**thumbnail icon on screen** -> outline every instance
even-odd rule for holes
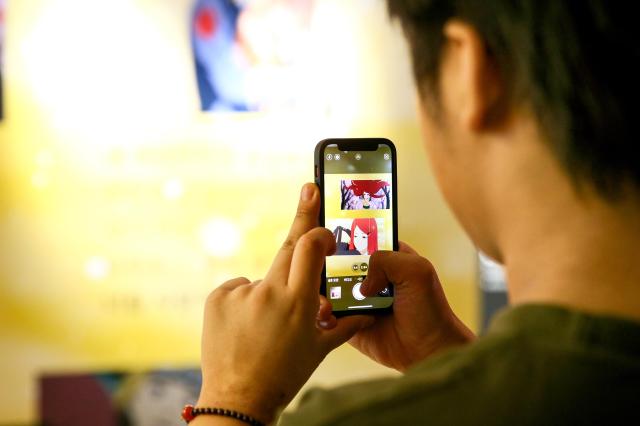
[[[330,287],[330,299],[340,299],[341,297],[341,287],[339,286],[332,286],[334,287]]]

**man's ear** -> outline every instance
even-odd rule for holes
[[[479,131],[491,125],[498,112],[503,91],[502,83],[497,71],[497,67],[486,46],[485,42],[473,26],[461,20],[453,19],[446,23],[443,30],[446,42],[446,52],[441,65],[441,94],[453,104],[449,106],[451,112],[457,115],[458,123],[470,130]],[[450,92],[454,96],[446,96]]]

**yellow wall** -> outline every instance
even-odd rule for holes
[[[287,113],[232,115],[199,114],[189,42],[190,0],[8,0],[5,63],[5,119],[0,128],[0,423],[35,421],[37,378],[41,372],[123,368],[190,366],[197,364],[202,305],[206,293],[231,276],[261,277],[287,231],[302,183],[311,180],[314,143],[326,137],[381,136],[394,140],[398,149],[400,237],[431,259],[438,268],[451,302],[462,318],[475,327],[477,298],[474,282],[474,252],[439,196],[420,145],[408,61],[400,32],[387,22],[382,1],[320,0],[312,22],[310,88],[308,109]],[[345,345],[331,354],[312,377],[311,383],[326,385],[393,372],[375,365]]]

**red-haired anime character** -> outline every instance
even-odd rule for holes
[[[344,181],[341,182],[341,210],[362,209],[386,209],[390,208],[391,199],[390,186],[388,182],[381,180],[358,180]],[[354,200],[354,196],[359,198]],[[372,199],[376,199],[375,204]]]
[[[357,250],[362,255],[370,255],[378,250],[378,232],[376,220],[373,218],[357,218],[353,220],[351,227],[351,240],[349,244],[349,250]]]

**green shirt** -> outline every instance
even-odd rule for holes
[[[524,305],[505,310],[496,315],[485,335],[472,344],[434,356],[413,367],[402,377],[361,382],[329,390],[313,389],[304,395],[297,411],[284,414],[281,419],[281,426],[346,425],[516,425],[617,424],[640,425],[640,324],[614,317],[594,315],[547,305]]]

